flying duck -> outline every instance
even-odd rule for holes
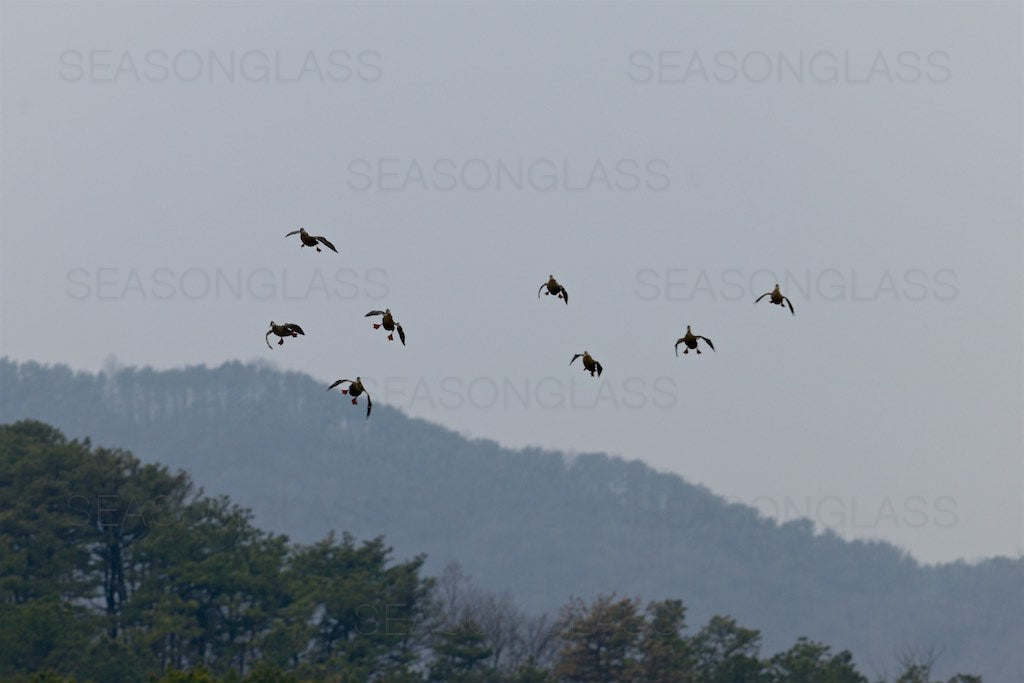
[[[792,304],[789,299],[782,294],[778,283],[777,282],[773,290],[762,295],[755,300],[755,304],[766,296],[770,296],[770,303],[782,306],[784,301],[788,306],[792,315],[795,315]]]
[[[310,234],[303,228],[286,233],[286,237],[296,234],[300,234],[301,248],[306,246],[315,247],[317,252],[322,252],[317,243],[321,243],[336,253],[338,253],[334,245],[323,236],[315,236]]]
[[[563,299],[566,305],[568,302],[568,295],[567,291],[553,276],[549,274],[549,278],[547,282],[541,285],[538,291],[538,299],[542,291],[547,288],[545,295],[555,295],[559,298]]]
[[[373,328],[378,330],[381,326],[390,333],[387,338],[389,341],[393,341],[394,337],[393,332],[397,330],[400,339],[403,346],[405,345],[405,334],[401,324],[395,321],[389,308],[383,311],[377,310],[371,311],[363,317],[379,316],[383,316],[381,323],[374,323]]]
[[[269,342],[269,337],[272,333],[281,338],[277,345],[283,345],[285,337],[295,337],[299,335],[304,335],[304,332],[299,325],[292,323],[287,323],[279,325],[270,320],[270,328],[265,336],[268,348],[272,348]]]
[[[340,379],[336,381],[328,387],[328,391],[339,385],[347,382],[350,386],[346,389],[342,387],[341,394],[349,394],[352,398],[351,404],[357,405],[357,397],[362,394],[366,393],[367,403],[367,407],[366,418],[369,418],[372,407],[372,402],[370,396],[361,381],[361,379],[358,375],[355,380],[345,379]]]
[[[578,358],[582,357],[582,363],[585,370],[590,372],[591,376],[594,376],[596,371],[597,376],[600,376],[603,370],[603,366],[591,356],[588,351],[585,351],[581,354],[575,354],[570,362],[570,365]]]
[[[714,351],[714,347],[712,341],[705,337],[698,335],[694,335],[691,331],[691,326],[688,325],[685,335],[677,340],[675,344],[675,352],[678,357],[678,347],[681,343],[685,344],[684,355],[688,353],[690,349],[695,349],[697,354],[702,353],[698,347],[698,340],[702,340],[706,342],[709,347]]]

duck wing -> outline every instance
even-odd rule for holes
[[[795,313],[792,305],[790,301],[787,297],[783,297],[784,302],[785,301],[789,308],[791,312],[791,314],[795,316]]]
[[[771,294],[771,292],[767,292],[756,299],[755,302],[756,303],[758,302],[766,296],[770,296]]]
[[[603,367],[599,362],[595,361],[596,371],[597,369],[597,375],[600,377],[602,373],[603,369]]]
[[[684,342],[684,338],[679,338],[676,342],[674,348],[676,357],[678,357],[678,346],[679,344]]]
[[[575,354],[570,362],[570,366],[577,358],[579,358],[583,355],[581,354]]]
[[[317,236],[316,239],[336,253],[338,253],[337,250],[333,244],[323,236]]]
[[[352,382],[352,380],[348,379],[340,379],[338,380],[337,380],[329,386],[327,390],[329,391],[335,387],[343,383],[348,382]]]
[[[401,325],[396,323],[396,328],[400,338],[402,345],[405,346],[406,336],[403,329]]]
[[[696,335],[697,339],[701,339],[705,341],[712,350],[714,350],[714,348],[713,344],[711,340],[707,338],[702,336]]]
[[[367,406],[366,419],[368,419],[370,415],[372,408],[372,399],[371,401],[370,396],[368,393],[364,392],[366,396],[367,402]]]
[[[561,293],[563,294],[564,302],[567,306],[568,302],[568,294],[566,289],[565,289],[564,286],[560,287]]]
[[[286,234],[286,237],[301,233],[300,232],[300,229],[296,229]]]
[[[292,323],[288,323],[285,327],[289,330],[296,332],[299,334],[304,335],[305,333],[299,325]]]

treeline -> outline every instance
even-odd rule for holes
[[[436,577],[422,576],[423,556],[397,562],[381,537],[359,543],[349,534],[303,545],[255,527],[250,513],[224,497],[206,498],[185,474],[141,462],[127,451],[92,447],[89,441],[68,441],[59,430],[35,420],[0,426],[0,677],[5,680],[162,681],[607,681],[868,683],[846,650],[835,654],[829,646],[802,638],[786,651],[765,658],[760,654],[760,633],[719,615],[689,635],[685,607],[679,599],[648,602],[606,594],[591,601],[573,598],[553,618],[525,614],[510,598],[477,590],[455,565]],[[908,658],[896,680],[900,683],[929,683],[929,662]],[[981,678],[961,675],[949,680],[967,683]]]

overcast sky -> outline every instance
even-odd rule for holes
[[[377,401],[479,438],[636,458],[784,520],[807,516],[847,537],[890,539],[927,562],[1024,553],[1022,146],[1022,13],[1020,3],[592,4],[8,3],[3,4],[0,353],[95,372],[112,353],[121,364],[165,368],[258,358],[329,381],[361,374]],[[407,348],[387,341],[362,314],[388,305],[409,335]],[[263,338],[270,320],[302,324],[308,335],[268,350]],[[688,326],[714,341],[716,351],[674,357],[673,344]],[[302,225],[329,238],[342,253],[315,253],[284,234]],[[570,305],[536,294],[550,272],[569,289]],[[797,313],[753,300],[779,281]],[[588,349],[606,368],[594,379],[568,359]]]

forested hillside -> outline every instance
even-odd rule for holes
[[[425,572],[436,574],[453,559],[487,591],[506,591],[527,612],[554,614],[573,594],[589,601],[609,592],[656,601],[683,598],[689,623],[706,623],[716,614],[728,614],[746,626],[763,632],[766,652],[782,650],[802,636],[851,650],[868,676],[892,670],[899,653],[931,650],[941,653],[934,670],[943,677],[970,670],[995,683],[1024,680],[1024,559],[994,559],[975,565],[921,566],[895,547],[882,543],[846,542],[830,534],[814,535],[810,521],[776,525],[747,507],[729,504],[709,491],[643,465],[593,453],[566,460],[560,454],[536,450],[510,451],[486,441],[469,441],[452,432],[379,405],[368,422],[309,376],[238,363],[161,372],[129,369],[95,375],[4,360],[0,362],[0,421],[41,418],[74,437],[91,436],[95,443],[127,447],[145,460],[185,470],[211,494],[225,494],[254,512],[254,525],[312,544],[332,530],[368,539],[384,534],[398,558],[409,559],[426,552]]]
[[[68,440],[57,430],[36,420],[0,426],[0,675],[6,680],[119,682],[144,680],[351,681],[510,683],[569,681],[772,683],[868,683],[852,663],[852,655],[802,637],[787,650],[765,658],[760,651],[761,635],[726,616],[716,616],[694,634],[687,633],[686,609],[681,600],[651,601],[603,595],[590,602],[576,597],[563,605],[555,619],[525,616],[513,602],[477,591],[454,566],[437,579],[422,576],[423,556],[396,563],[380,537],[359,544],[348,534],[301,546],[255,527],[248,512],[224,497],[199,496],[187,475],[140,463],[131,453]],[[906,661],[899,683],[930,683],[928,660]],[[967,675],[950,679],[950,683],[978,683]]]

